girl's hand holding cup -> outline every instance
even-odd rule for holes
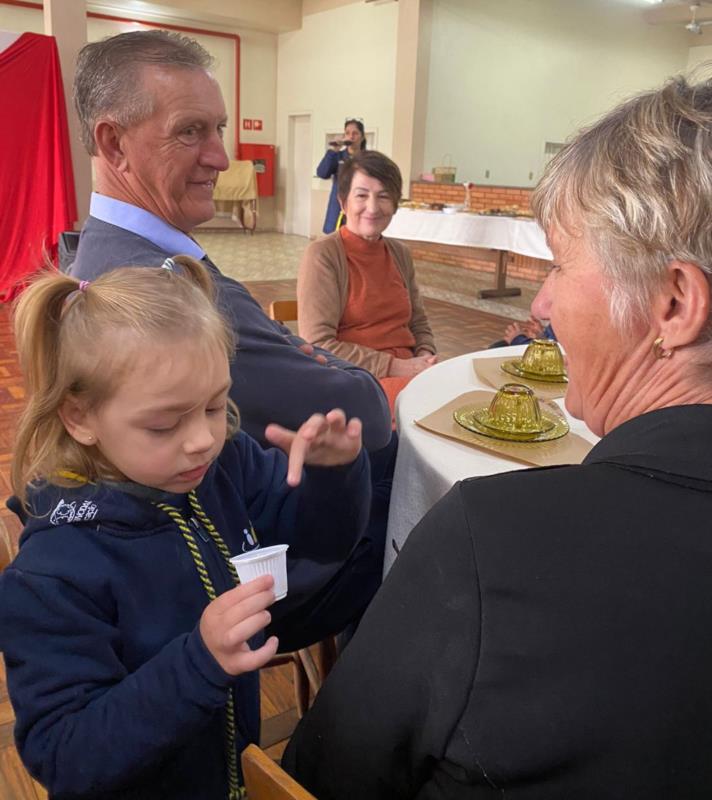
[[[268,425],[265,431],[265,436],[269,442],[283,450],[289,457],[287,480],[288,485],[297,486],[301,480],[302,467],[306,464],[321,466],[333,466],[350,464],[357,458],[362,446],[362,423],[357,417],[347,421],[344,412],[338,408],[324,414],[314,414],[295,432],[275,424]]]
[[[259,649],[251,650],[247,641],[270,623],[272,617],[266,608],[274,602],[273,579],[271,575],[264,575],[225,592],[209,603],[202,614],[199,624],[200,633],[205,645],[223,670],[228,674],[234,676],[261,668],[273,658],[278,648],[277,637],[272,636]]]

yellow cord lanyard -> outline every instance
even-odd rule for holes
[[[225,741],[228,772],[229,800],[240,800],[247,797],[244,787],[239,784],[237,767],[236,742],[236,716],[233,689],[229,689],[226,707],[225,730]],[[194,536],[194,531],[178,509],[165,503],[156,503],[157,507],[168,515],[178,527],[187,545],[208,598],[212,601],[217,595]],[[223,539],[200,505],[194,491],[190,491],[188,497],[191,509],[197,519],[213,540],[226,563],[234,581],[237,585],[239,581],[234,565],[229,561],[230,553]]]

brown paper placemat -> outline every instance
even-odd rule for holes
[[[565,396],[567,384],[563,383],[553,383],[533,380],[508,374],[501,369],[501,363],[513,360],[513,356],[503,357],[473,359],[473,368],[478,378],[498,390],[504,383],[513,382],[525,385],[532,389],[539,398],[550,400],[560,398]]]
[[[560,439],[547,442],[522,443],[498,440],[469,431],[458,424],[453,417],[454,411],[463,406],[472,404],[487,405],[491,402],[494,393],[483,390],[464,393],[434,412],[416,421],[418,426],[435,433],[525,464],[537,466],[549,466],[565,464],[579,464],[594,445],[575,433],[570,432]],[[544,400],[543,405],[561,415],[560,409],[555,404]]]

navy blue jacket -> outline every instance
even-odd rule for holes
[[[341,163],[349,157],[348,148],[337,151],[328,149],[317,167],[316,172],[318,177],[324,179],[332,178],[332,183],[323,230],[325,234],[335,232],[338,219],[341,209],[338,198],[338,173]]]
[[[209,260],[203,259],[214,280],[220,307],[237,335],[237,353],[231,365],[232,384],[231,397],[239,406],[242,424],[247,433],[265,446],[264,430],[267,424],[275,422],[295,431],[311,414],[341,407],[349,417],[356,416],[363,421],[363,444],[371,452],[387,446],[391,438],[391,418],[386,397],[378,382],[368,371],[318,348],[314,349],[327,359],[329,369],[298,349],[305,342],[284,326],[269,319],[260,306],[242,284],[225,275]],[[167,256],[175,256],[142,236],[90,216],[85,222],[80,237],[76,258],[68,272],[77,279],[92,280],[115,268],[128,265],[160,266]]]
[[[257,672],[233,678],[225,673],[205,647],[197,626],[208,599],[191,556],[177,525],[147,497],[135,492],[146,487],[118,487],[101,484],[73,488],[45,487],[31,498],[33,514],[21,538],[19,555],[0,577],[0,647],[6,658],[8,687],[16,716],[16,740],[23,762],[54,798],[182,798],[193,800],[227,798],[223,718],[228,689],[234,687],[238,752],[259,736],[259,681]],[[364,452],[350,467],[305,469],[302,485],[292,490],[285,484],[286,456],[275,449],[265,451],[243,433],[225,447],[197,490],[198,500],[233,554],[256,546],[249,527],[252,523],[260,544],[289,543],[288,556],[311,560],[316,571],[323,562],[345,559],[364,528],[369,505],[369,467]],[[234,585],[226,565],[209,536],[195,538],[218,595]],[[290,580],[288,597],[271,607],[273,632],[280,636],[283,618],[305,587]],[[162,495],[163,499],[191,516],[186,495]],[[253,647],[265,641],[262,633],[251,641]]]

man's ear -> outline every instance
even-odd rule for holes
[[[98,155],[114,167],[117,171],[125,171],[127,166],[127,158],[122,146],[123,130],[117,123],[109,120],[101,120],[96,125],[94,131],[94,136]]]
[[[693,344],[707,325],[710,311],[710,285],[706,275],[699,266],[688,262],[678,261],[671,261],[667,268],[668,272],[661,292],[653,305],[654,324],[663,340],[663,348],[672,349]]]
[[[63,424],[69,435],[82,445],[89,446],[96,444],[97,440],[91,420],[88,412],[84,405],[74,396],[68,395],[63,402],[58,410],[59,416]]]

